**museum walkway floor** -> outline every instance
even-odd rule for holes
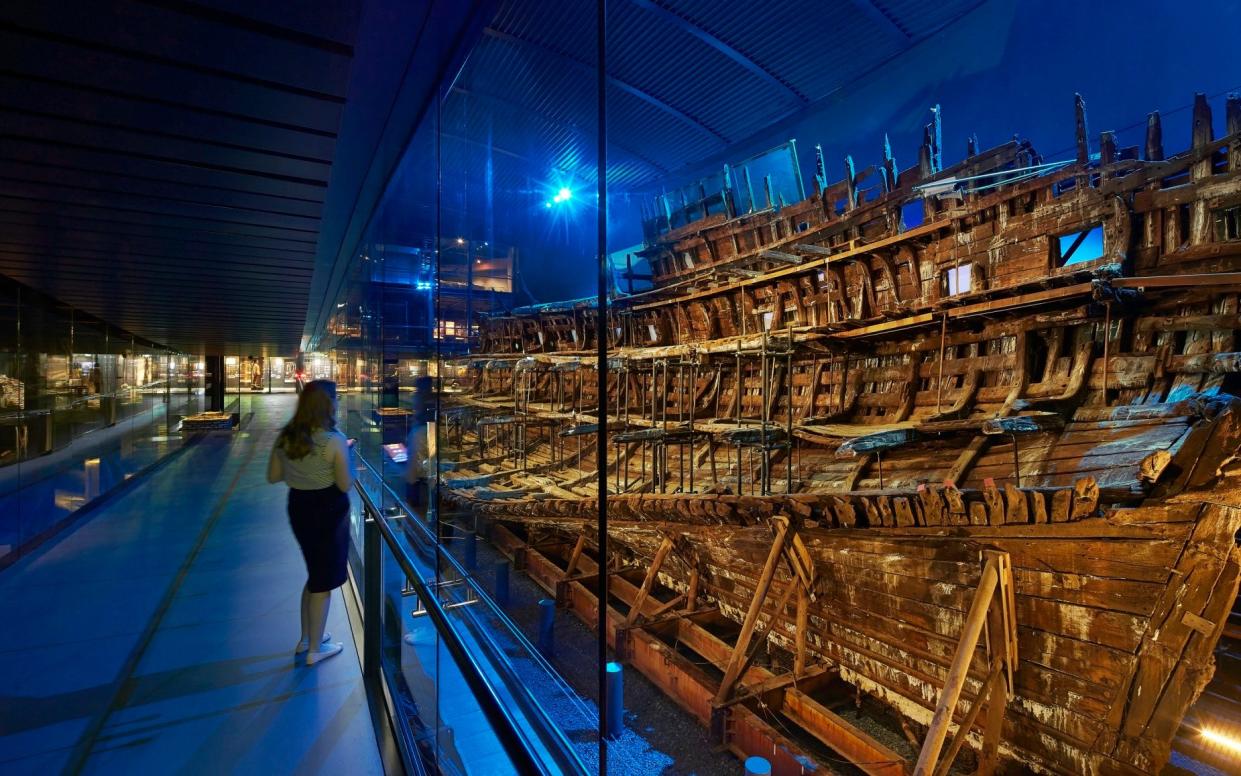
[[[285,488],[265,483],[266,456],[278,426],[289,417],[295,396],[264,396],[232,437],[207,437],[49,543],[0,574],[0,618],[5,636],[0,648],[0,773],[13,774],[67,772],[110,773],[382,773],[382,768],[342,594],[334,594],[328,628],[346,647],[343,655],[311,668],[294,663],[292,652],[299,630],[299,594],[305,571],[284,512]]]

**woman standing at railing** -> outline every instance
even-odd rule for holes
[[[306,652],[306,664],[311,665],[341,653],[343,645],[330,639],[324,631],[332,591],[345,582],[349,539],[348,492],[352,482],[349,441],[336,428],[336,386],[332,381],[316,380],[305,385],[300,394],[294,416],[282,430],[271,453],[268,468],[268,481],[274,483],[283,480],[289,485],[288,510],[291,526],[306,563],[308,578],[301,595],[301,638],[295,650],[295,658]]]

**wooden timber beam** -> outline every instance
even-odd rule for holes
[[[1114,278],[1109,281],[1110,286],[1118,288],[1151,288],[1174,287],[1213,287],[1241,285],[1241,272],[1224,273],[1146,276]]]
[[[709,619],[718,616],[719,610],[715,607],[710,607],[693,610],[673,610],[683,600],[683,596],[678,596],[655,609],[645,613],[641,622],[628,630],[639,629],[651,631],[657,631],[671,624],[682,620]]]
[[[773,249],[765,249],[760,252],[759,257],[761,258],[780,262],[785,264],[796,265],[802,264],[805,260],[805,258],[797,255]]]
[[[687,590],[685,596],[686,611],[693,611],[696,606],[701,575],[698,567],[695,565],[691,570]]]
[[[977,714],[984,695],[988,696],[988,713],[978,774],[990,774],[994,768],[1005,699],[1012,696],[1014,671],[1017,658],[1014,586],[1010,556],[1002,551],[985,550],[982,575],[965,620],[960,639],[933,717],[913,772],[915,776],[941,776],[946,773],[961,744],[955,740],[949,747],[949,756],[940,763],[940,755],[977,646],[987,626],[987,650],[994,670],[1006,680],[1001,683],[989,681],[958,730],[957,737],[964,739]]]
[[[825,665],[821,665],[813,668],[801,677],[791,673],[773,676],[763,681],[746,686],[744,692],[740,692],[723,705],[730,707],[758,700],[770,706],[779,706],[776,696],[790,688],[796,688],[804,692],[813,692],[838,677],[838,668]]]
[[[794,667],[793,676],[798,677],[804,676],[807,672],[806,635],[809,627],[808,622],[809,592],[803,587],[798,585],[797,599]]]
[[[737,671],[737,677],[744,676],[753,665],[753,661],[757,655],[759,646],[767,641],[777,624],[777,619],[780,613],[785,611],[793,593],[803,588],[794,579],[786,587],[775,607],[766,629],[761,634],[759,638],[751,638],[752,645],[747,648]],[[733,686],[722,685],[717,696],[722,694],[726,700],[736,685],[735,681]]]
[[[665,537],[659,547],[651,565],[648,569],[635,601],[624,623],[625,628],[633,627],[650,593],[660,569],[667,555],[673,547],[673,542],[670,538]]]
[[[945,477],[945,482],[960,483],[964,481],[964,477],[974,463],[990,446],[992,437],[987,435],[976,434],[964,450],[960,453]]]
[[[934,776],[946,776],[951,765],[968,735],[968,731],[972,728],[982,708],[983,703],[986,699],[990,707],[994,709],[994,701],[990,698],[997,687],[1002,687],[1002,666],[999,660],[993,660],[988,676],[965,717],[960,724],[943,758],[935,772]]]
[[[864,471],[875,458],[875,454],[871,453],[866,453],[858,456],[854,465],[843,479],[841,489],[844,492],[851,492],[855,490],[858,481]]]
[[[782,553],[789,525],[787,518],[777,517],[772,519],[776,531],[776,535],[755,589],[755,593],[745,618],[716,697],[716,702],[721,703],[726,700],[742,673],[748,647]]]
[[[908,773],[906,761],[898,754],[853,726],[845,720],[821,705],[800,689],[790,688],[785,693],[780,712],[828,746],[845,757],[859,769],[870,776],[904,776]]]
[[[572,577],[576,570],[577,565],[585,546],[586,538],[584,533],[578,537],[571,554],[565,572],[565,578]]]

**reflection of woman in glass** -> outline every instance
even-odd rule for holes
[[[301,391],[294,416],[282,430],[273,449],[268,466],[268,481],[273,483],[283,480],[289,485],[288,510],[292,529],[304,556],[308,578],[301,595],[301,637],[294,656],[306,653],[306,665],[312,665],[340,653],[343,647],[340,642],[333,643],[324,631],[332,590],[345,583],[349,533],[347,493],[353,481],[349,445],[344,435],[336,429],[336,385],[329,381],[311,381]]]

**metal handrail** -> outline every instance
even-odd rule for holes
[[[576,693],[557,671],[485,589],[476,584],[474,576],[462,566],[461,562],[436,541],[434,532],[422,521],[414,519],[409,509],[402,503],[398,493],[367,460],[358,458],[358,462],[367,469],[374,478],[378,487],[391,496],[404,515],[409,518],[404,524],[415,528],[430,542],[440,563],[447,564],[471,589],[490,614],[501,622],[508,634],[527,654],[527,658],[539,665],[559,686],[562,691],[579,709],[586,717],[597,721],[598,715],[592,706],[580,701]]]
[[[447,649],[516,770],[522,774],[551,774],[560,772],[547,770],[539,759],[534,756],[531,744],[520,731],[519,726],[484,675],[482,669],[469,653],[447,616],[438,596],[428,589],[404,548],[400,544],[384,517],[360,482],[355,480],[354,487],[362,502],[364,513],[364,612],[363,671],[368,681],[377,681],[381,675],[379,614],[380,608],[379,549],[378,540],[382,538],[426,609],[443,646]]]

